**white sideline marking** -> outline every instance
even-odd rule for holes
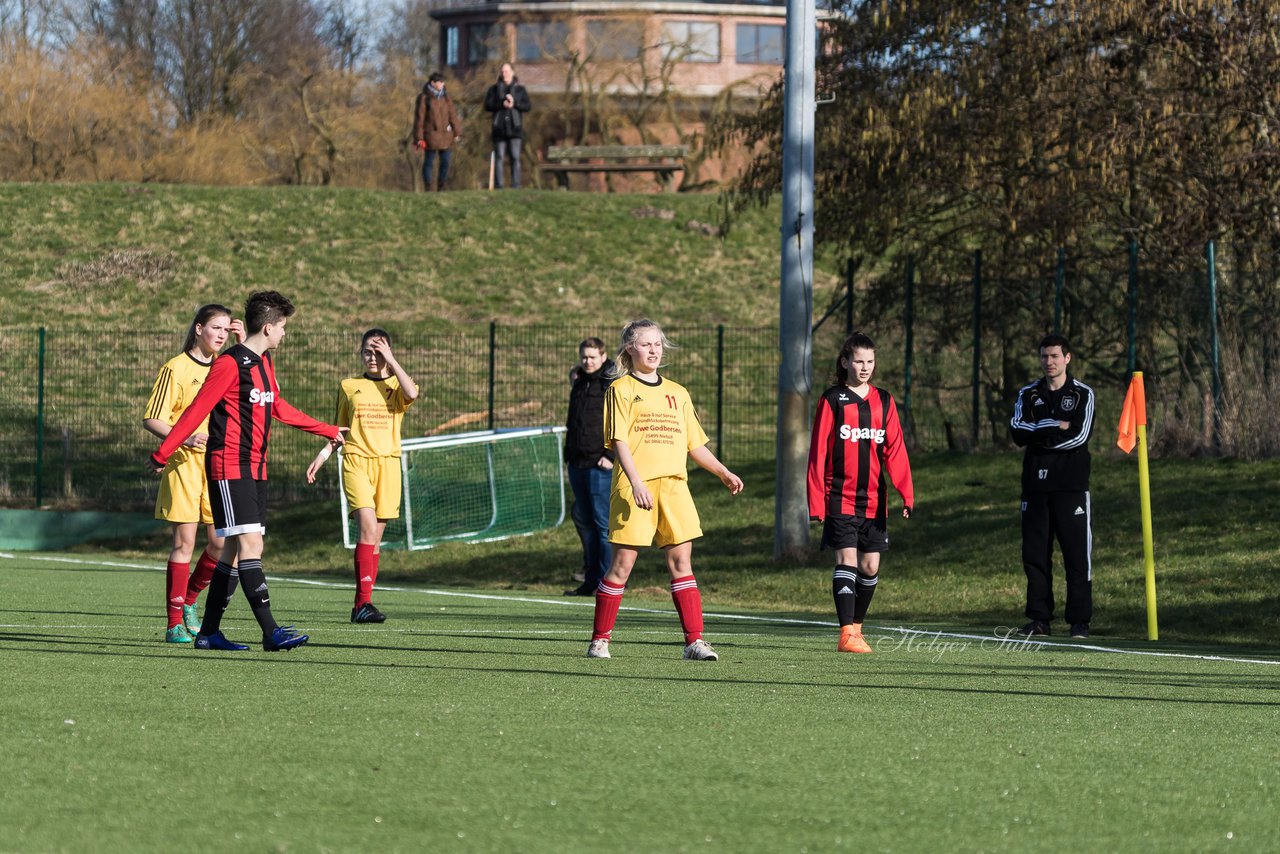
[[[1069,642],[1065,643],[1032,638],[990,636],[893,626],[877,626],[867,633],[891,632],[921,638],[932,637],[991,642],[1037,649],[1047,647],[1063,651],[1088,650],[1111,654],[1171,658],[1280,666],[1280,660],[1241,658],[1228,656],[1124,649],[1093,644]],[[482,600],[503,601],[576,607],[594,607],[594,601],[583,602],[561,599],[460,592],[416,587],[376,585],[374,589],[389,592],[411,593]],[[164,571],[165,567],[152,564],[129,563],[50,556],[22,555],[0,552],[0,559],[17,559],[156,571]],[[832,628],[837,624],[832,621],[705,612],[705,618]],[[271,583],[291,583],[328,589],[349,590],[352,584],[283,576],[266,576]],[[626,606],[619,609],[637,613],[672,614],[674,610]],[[31,628],[30,624],[11,628]]]

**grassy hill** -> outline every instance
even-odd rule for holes
[[[688,224],[717,222],[717,200],[712,196],[583,194],[539,192],[413,194],[357,190],[277,187],[236,189],[151,185],[7,185],[0,185],[0,287],[6,306],[5,324],[75,321],[99,325],[109,317],[165,330],[186,324],[196,304],[214,300],[238,306],[252,290],[275,288],[295,298],[301,309],[297,325],[309,329],[355,329],[372,314],[399,328],[433,329],[461,321],[578,322],[652,314],[666,322],[757,326],[776,322],[778,269],[777,211],[754,212],[722,240]],[[835,283],[833,273],[819,273],[818,290],[825,295]]]
[[[468,320],[593,326],[602,319],[648,314],[667,323],[761,326],[776,322],[777,211],[754,212],[723,240],[686,227],[689,221],[714,222],[716,200],[703,196],[627,196],[535,192],[416,195],[366,191],[283,188],[255,189],[109,185],[0,185],[0,293],[6,312],[2,323],[84,328],[82,361],[129,361],[126,352],[95,350],[94,330],[114,338],[131,327],[168,340],[184,328],[195,305],[214,300],[237,304],[254,289],[279,288],[301,305],[291,359],[307,353],[306,334],[364,329],[372,317],[427,337]],[[1174,459],[1152,465],[1164,639],[1274,646],[1280,589],[1274,569],[1280,559],[1272,516],[1279,505],[1277,465]],[[1016,512],[1019,457],[1011,452],[991,455],[921,454],[914,459],[920,512],[908,525],[898,521],[875,616],[882,620],[985,627],[1020,623],[1022,581]],[[732,500],[711,479],[696,473],[693,484],[708,530],[694,557],[708,603],[823,614],[830,610],[829,555],[816,553],[803,567],[779,567],[772,562],[773,468],[770,459],[730,460],[747,480],[747,492]],[[580,559],[571,525],[531,537],[477,546],[451,545],[425,552],[387,554],[384,580],[524,589],[557,595]],[[1095,628],[1103,636],[1141,638],[1145,629],[1133,459],[1101,452],[1095,465]],[[336,500],[276,505],[269,562],[271,571],[346,576]],[[659,557],[653,554],[636,570],[635,596],[668,603]],[[167,549],[167,534],[112,547],[158,560]],[[128,424],[108,431],[135,438],[121,453],[139,461],[144,454],[132,409],[120,404]],[[285,430],[274,453],[279,478],[300,476],[286,452]],[[136,368],[137,394],[144,394],[157,360],[153,355]],[[556,402],[562,400],[564,341],[554,355]],[[819,303],[836,283],[830,269],[816,274]],[[325,403],[342,366],[323,371]],[[643,214],[672,210],[671,219]],[[755,384],[771,390],[771,375]]]

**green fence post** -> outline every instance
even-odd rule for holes
[[[723,439],[724,383],[724,325],[717,325],[717,346],[716,359],[717,373],[716,412],[716,450],[722,462],[725,458]]]
[[[45,356],[46,328],[40,327],[38,333],[38,379],[36,425],[35,499],[35,506],[37,510],[43,503],[44,396]]]
[[[1217,316],[1218,311],[1216,281],[1215,241],[1209,239],[1206,248],[1209,300],[1209,310],[1213,407],[1212,422],[1212,440],[1214,449],[1219,451],[1221,443],[1220,435],[1221,387],[1220,358]]]
[[[496,321],[491,321],[489,327],[489,353],[488,376],[488,429],[492,431],[495,427],[495,388],[496,366]]]
[[[1065,274],[1065,248],[1059,247],[1057,254],[1057,261],[1055,273],[1055,291],[1053,325],[1054,334],[1061,334],[1061,323],[1062,305]]]
[[[846,335],[852,334],[853,330],[854,304],[854,279],[855,271],[858,265],[854,258],[847,259],[845,282],[846,291],[845,300],[846,318],[845,316]]]
[[[973,335],[972,392],[971,434],[973,448],[977,449],[979,438],[980,395],[979,391],[981,355],[981,301],[982,279],[982,253],[980,249],[974,251],[973,284],[973,308],[972,313]]]
[[[1127,372],[1131,376],[1136,369],[1137,302],[1138,296],[1138,244],[1136,239],[1131,239],[1129,246],[1128,295],[1128,353]]]
[[[913,338],[914,328],[914,256],[908,255],[906,268],[905,295],[905,314],[904,318],[905,330],[903,414],[903,421],[910,440],[914,444],[914,435],[912,413],[912,399],[911,395],[912,383]]]

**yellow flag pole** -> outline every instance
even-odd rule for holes
[[[1158,640],[1158,627],[1152,519],[1150,493],[1146,427],[1145,423],[1139,423],[1137,427],[1137,440],[1141,519],[1142,525],[1148,636],[1148,640]]]

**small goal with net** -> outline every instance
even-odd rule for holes
[[[403,490],[400,517],[387,523],[382,548],[424,549],[448,541],[483,542],[530,534],[557,526],[564,520],[566,511],[563,474],[563,426],[491,430],[402,440],[401,466]],[[340,492],[345,547],[353,549],[359,534],[344,493]],[[341,484],[342,453],[340,448],[338,471]]]

